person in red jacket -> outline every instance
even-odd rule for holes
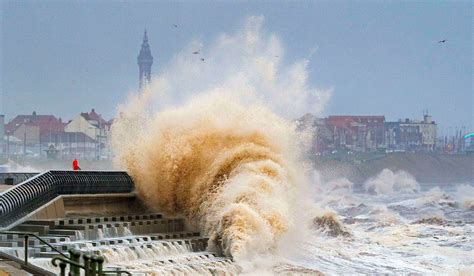
[[[81,168],[79,167],[77,159],[74,159],[72,163],[73,169],[75,171],[81,170]]]

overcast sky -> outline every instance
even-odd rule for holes
[[[333,88],[333,95],[325,111],[326,115],[344,114],[361,115],[385,115],[388,121],[403,118],[422,118],[422,110],[428,110],[443,128],[451,126],[474,128],[473,118],[472,37],[473,22],[471,1],[380,2],[376,1],[324,2],[312,1],[252,3],[245,1],[239,3],[186,1],[179,3],[151,2],[85,1],[72,1],[65,3],[58,1],[1,1],[1,81],[0,114],[6,114],[7,120],[18,114],[28,114],[35,110],[40,114],[53,114],[67,120],[93,107],[107,118],[113,117],[117,104],[124,101],[128,93],[138,87],[138,68],[136,61],[145,26],[148,30],[150,45],[155,60],[152,69],[153,74],[159,74],[160,70],[170,63],[173,57],[194,39],[210,42],[223,32],[233,32],[242,25],[246,17],[256,15],[265,17],[265,30],[278,35],[286,52],[284,60],[290,62],[307,57],[313,52],[309,66],[309,82],[312,86],[324,89]],[[447,43],[437,43],[445,38]]]

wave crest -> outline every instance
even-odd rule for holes
[[[193,101],[178,109],[167,110],[159,113],[146,124],[147,128],[134,143],[126,143],[119,139],[114,140],[117,151],[117,162],[126,169],[135,180],[138,193],[151,208],[162,209],[170,213],[182,213],[199,224],[206,234],[210,236],[210,245],[221,250],[226,255],[236,258],[270,251],[275,249],[281,236],[288,231],[293,224],[292,208],[298,204],[299,183],[305,183],[297,180],[303,173],[301,167],[296,166],[299,153],[297,142],[298,138],[293,124],[281,119],[262,106],[245,106],[214,96],[209,96]],[[136,120],[118,120],[114,124],[114,137],[121,137],[115,132],[124,129],[129,130],[135,126],[121,126]]]

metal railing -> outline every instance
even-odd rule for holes
[[[33,233],[9,231],[7,232],[0,232],[0,234],[13,235],[23,235],[24,241],[24,254],[23,265],[26,266],[30,265],[29,260],[29,238],[33,237],[60,255],[62,256],[52,258],[52,265],[60,267],[60,275],[65,276],[66,274],[67,265],[70,264],[69,275],[74,276],[81,276],[81,269],[85,271],[85,276],[100,276],[109,274],[120,275],[125,274],[132,275],[130,272],[118,270],[112,271],[104,271],[103,268],[104,259],[102,256],[89,254],[83,254],[81,251],[73,249],[69,249],[69,256],[58,250],[54,246],[37,235]],[[80,263],[81,254],[83,257],[83,264]]]
[[[13,231],[1,232],[0,230],[0,234],[9,235],[14,235],[23,236],[24,240],[24,264],[28,266],[29,248],[29,237],[33,237],[37,239],[42,243],[46,245],[54,251],[62,256],[66,258],[68,258],[68,256],[58,250],[53,246],[49,243],[34,233],[26,232],[19,232]]]
[[[60,195],[77,194],[119,193],[127,193],[132,191],[134,186],[132,179],[126,172],[118,171],[46,171],[34,177],[14,186],[0,194],[0,230],[5,229],[10,225]]]
[[[87,254],[83,254],[80,250],[70,249],[69,252],[71,258],[57,257],[52,258],[52,264],[55,266],[59,266],[60,270],[60,275],[63,276],[69,275],[72,276],[81,276],[81,269],[85,271],[82,275],[89,276],[100,276],[112,274],[117,275],[127,274],[128,275],[132,275],[130,272],[118,270],[112,271],[107,271],[103,270],[104,259],[102,256]],[[68,275],[66,273],[67,267],[68,263],[70,267]],[[83,260],[83,264],[80,263],[80,258],[82,254]]]

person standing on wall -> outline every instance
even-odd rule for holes
[[[81,168],[79,167],[77,159],[74,159],[72,163],[73,169],[75,171],[81,170]]]

